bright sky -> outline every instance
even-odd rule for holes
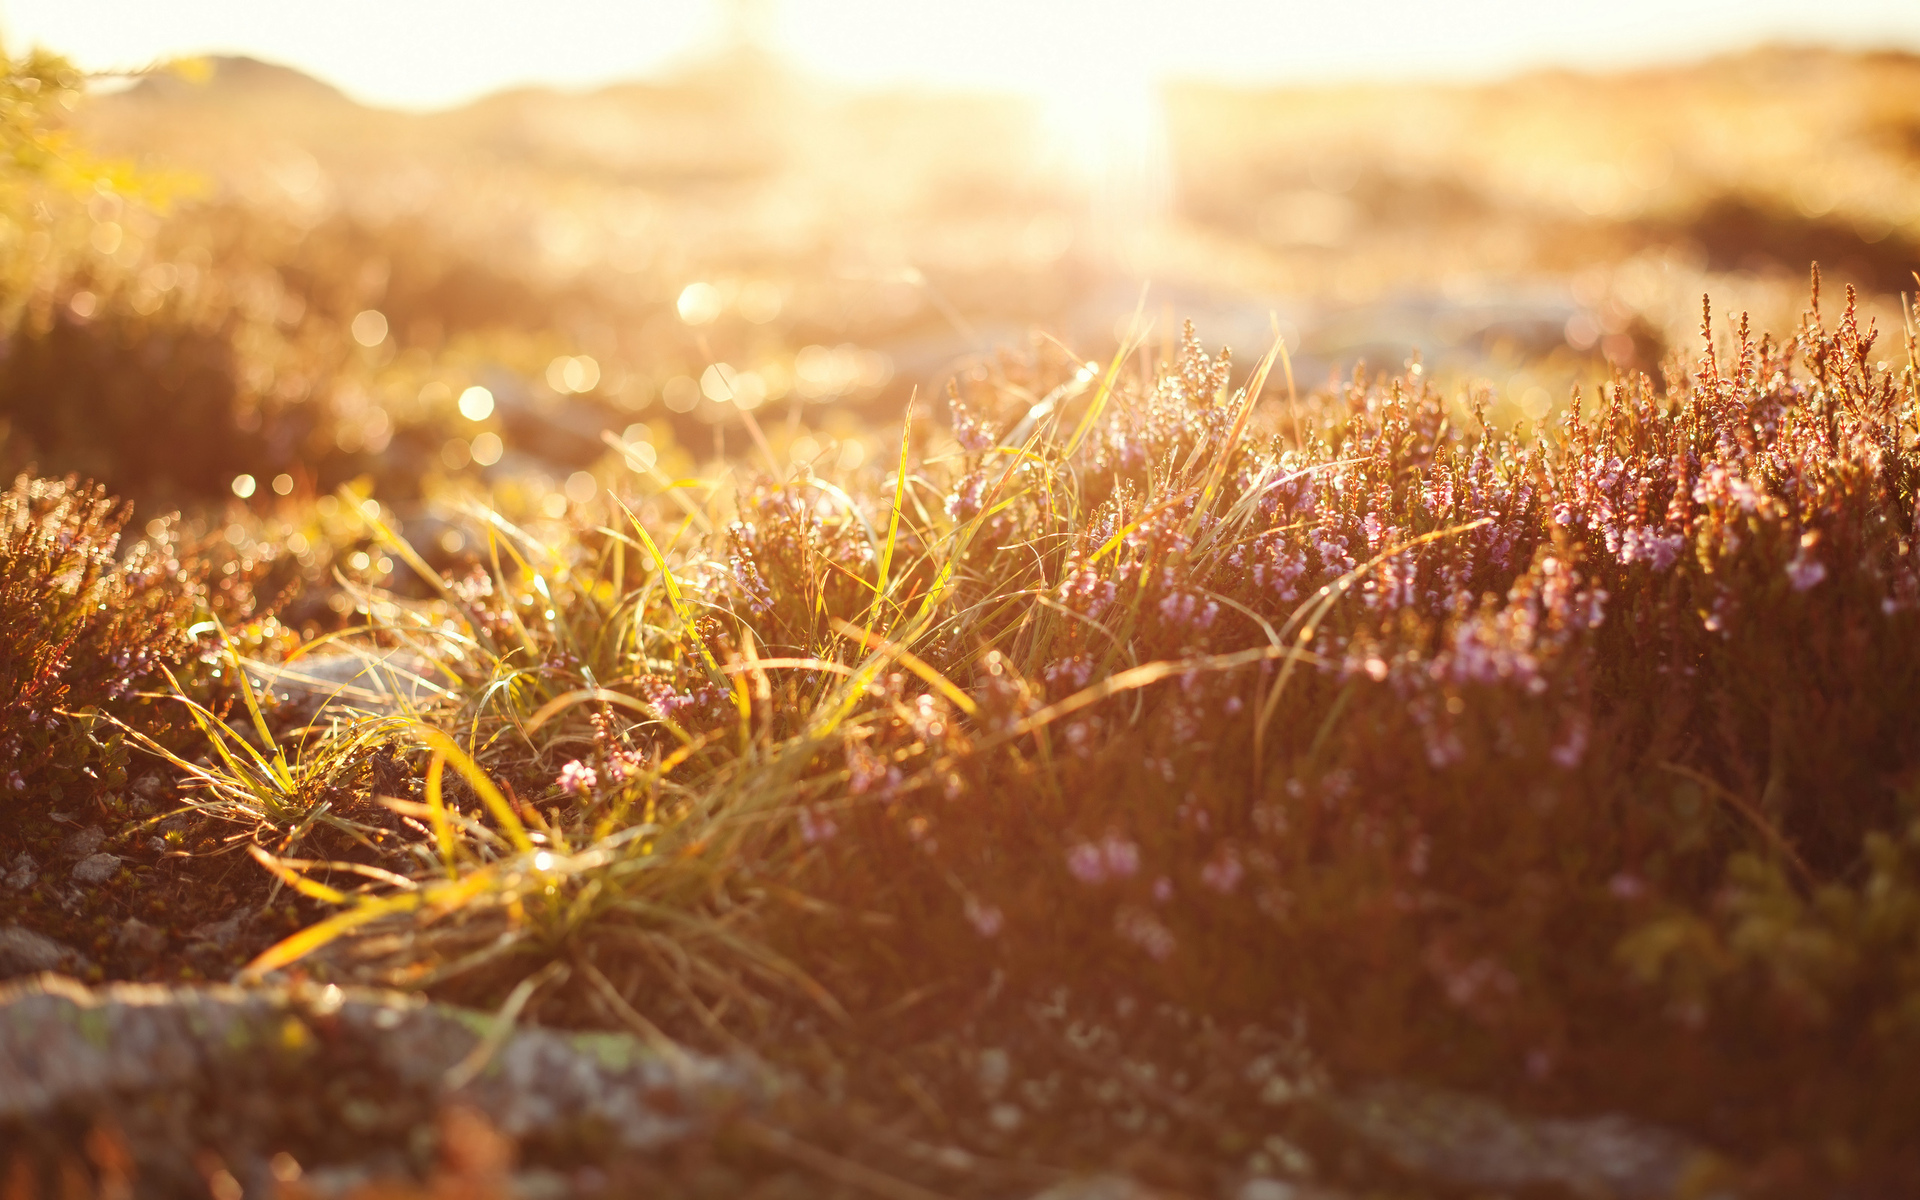
[[[1276,82],[1350,79],[1487,77],[1545,64],[1601,68],[1642,62],[1683,60],[1774,39],[1920,49],[1920,0],[1513,0],[919,0],[738,0],[760,10],[773,44],[815,75],[850,83],[903,82],[1009,88],[1054,96],[1079,90],[1119,94],[1168,74]],[[186,54],[235,51],[299,67],[367,102],[409,108],[448,106],[515,83],[585,86],[643,75],[718,40],[727,22],[719,0],[327,0],[0,0],[0,27],[12,45],[40,42],[97,69]]]

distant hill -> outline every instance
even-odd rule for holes
[[[184,73],[167,72],[150,75],[117,95],[119,102],[176,104],[219,105],[265,98],[311,104],[358,105],[336,87],[294,68],[240,55],[212,55],[199,60],[208,68],[204,78],[192,78]]]

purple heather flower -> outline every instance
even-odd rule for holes
[[[1210,861],[1201,869],[1201,882],[1206,886],[1224,895],[1233,892],[1244,876],[1244,869],[1237,855],[1227,850]]]
[[[1106,862],[1098,846],[1083,842],[1070,847],[1066,857],[1069,872],[1082,883],[1092,885],[1102,883],[1107,877]]]
[[[1004,928],[1004,915],[998,907],[983,904],[970,897],[966,901],[964,907],[966,918],[983,938],[994,938]]]
[[[579,760],[573,760],[565,764],[555,782],[562,792],[570,796],[579,797],[590,793],[598,783],[595,771]]]
[[[1826,578],[1827,568],[1811,553],[1819,538],[1818,533],[1811,531],[1801,536],[1798,552],[1785,569],[1794,591],[1807,591]]]
[[[1630,873],[1621,872],[1614,875],[1609,881],[1608,890],[1615,897],[1622,900],[1631,900],[1639,898],[1646,893],[1647,885],[1642,879]]]
[[[1135,843],[1110,833],[1101,844],[1107,870],[1114,878],[1125,878],[1136,874],[1140,864],[1139,849]]]
[[[1550,759],[1562,769],[1571,770],[1579,764],[1584,756],[1588,739],[1588,730],[1585,721],[1577,719],[1570,723],[1565,733],[1560,740],[1549,752]]]
[[[1166,960],[1177,947],[1177,940],[1171,931],[1148,911],[1132,906],[1125,906],[1116,914],[1115,929],[1122,937],[1138,946],[1156,960]]]
[[[798,814],[798,824],[803,843],[810,845],[822,844],[834,838],[838,831],[837,824],[823,812],[803,807]]]

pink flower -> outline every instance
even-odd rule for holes
[[[1067,851],[1067,864],[1069,872],[1082,883],[1092,885],[1102,883],[1107,877],[1106,862],[1099,847],[1089,843],[1078,843]]]
[[[1110,833],[1101,843],[1107,870],[1114,878],[1124,878],[1132,876],[1138,871],[1140,860],[1138,847],[1132,842]]]
[[[837,834],[837,825],[826,814],[810,809],[802,808],[798,815],[798,823],[803,843],[810,845],[820,844],[830,840]]]
[[[1244,877],[1244,868],[1236,854],[1229,850],[1218,855],[1201,869],[1201,880],[1204,885],[1223,894],[1230,894]]]
[[[1120,909],[1116,916],[1115,927],[1120,936],[1136,945],[1156,960],[1165,960],[1177,949],[1177,940],[1171,930],[1150,913],[1142,909],[1129,906]]]
[[[579,760],[573,760],[566,764],[555,782],[562,792],[570,796],[578,797],[590,794],[597,784],[596,772]]]
[[[1584,720],[1577,718],[1570,722],[1562,738],[1549,752],[1550,759],[1562,769],[1571,770],[1579,764],[1584,756],[1588,739],[1588,729]]]
[[[1804,592],[1823,581],[1827,574],[1827,570],[1821,562],[1809,556],[1807,550],[1804,546],[1800,553],[1786,565],[1786,573],[1794,590]]]
[[[998,907],[983,904],[970,897],[965,902],[965,914],[967,919],[982,937],[989,938],[997,936],[1004,926],[1004,915]]]
[[[1620,872],[1613,876],[1608,884],[1608,890],[1616,898],[1622,900],[1635,900],[1646,893],[1647,885],[1642,879],[1628,872]]]

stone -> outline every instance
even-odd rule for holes
[[[1662,1200],[1677,1193],[1684,1179],[1713,1160],[1708,1152],[1671,1131],[1615,1114],[1581,1119],[1527,1117],[1484,1098],[1402,1081],[1387,1081],[1327,1099],[1325,1107],[1335,1120],[1406,1172],[1457,1188],[1498,1192],[1561,1189],[1577,1196],[1632,1200]]]
[[[122,924],[115,937],[116,947],[127,952],[144,955],[154,955],[165,949],[168,940],[165,931],[135,918],[130,918]]]
[[[62,857],[70,859],[84,859],[96,853],[105,840],[105,832],[96,826],[90,826],[75,831],[67,836],[60,844],[59,852]]]
[[[71,877],[75,882],[84,885],[97,885],[102,884],[113,878],[120,868],[121,860],[118,856],[102,852],[91,854],[84,858],[73,867]]]
[[[1052,1185],[1033,1196],[1030,1200],[1156,1200],[1160,1193],[1124,1175],[1102,1174],[1074,1177]]]
[[[210,1142],[257,1149],[257,1162],[230,1155],[225,1166],[239,1179],[261,1175],[273,1150],[313,1129],[352,1130],[329,1154],[300,1162],[313,1180],[327,1168],[403,1159],[418,1130],[452,1107],[471,1107],[495,1130],[516,1142],[592,1146],[595,1154],[649,1154],[708,1135],[731,1118],[769,1112],[781,1093],[777,1080],[755,1061],[655,1049],[631,1035],[569,1033],[533,1027],[495,1033],[495,1016],[394,993],[316,985],[171,987],[120,983],[91,989],[56,974],[0,986],[0,1145],[21,1130],[111,1120],[150,1194],[206,1194],[203,1178],[183,1148]]]
[[[387,713],[408,710],[443,693],[432,680],[436,672],[432,663],[410,650],[392,650],[362,654],[329,650],[261,668],[260,691],[277,701],[273,719],[291,725],[312,723],[327,711]]]
[[[54,939],[16,925],[0,926],[0,979],[9,979],[50,971],[83,969],[90,964],[78,951]]]
[[[30,855],[23,851],[16,855],[10,865],[7,873],[1,882],[8,889],[16,891],[24,891],[32,887],[38,877],[37,865]]]
[[[251,914],[239,913],[220,920],[202,923],[191,930],[191,937],[196,941],[208,943],[222,950],[230,948],[241,931],[248,922]]]

